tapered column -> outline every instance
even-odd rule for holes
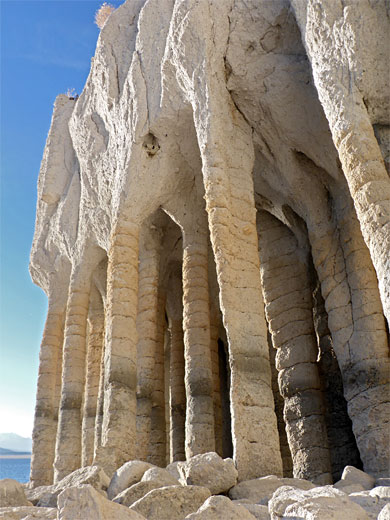
[[[94,443],[94,459],[95,459],[100,449],[102,442],[102,430],[104,411],[104,334],[102,339],[103,343],[103,346],[100,359],[99,384],[98,395],[97,399],[96,412],[95,422]]]
[[[104,325],[103,301],[95,286],[91,292],[91,300],[88,318],[87,351],[86,374],[82,428],[82,466],[92,465],[94,450],[94,438],[100,375],[102,349],[103,345]]]
[[[159,267],[160,256],[159,251],[159,245],[156,240],[144,244],[140,252],[138,305],[137,328],[138,337],[137,354],[137,459],[148,461],[150,454],[152,412],[153,403],[152,396],[155,388],[156,372],[156,361],[155,357],[157,346],[157,339]]]
[[[104,361],[105,371],[104,410],[102,430],[102,444],[95,457],[96,462],[101,464],[110,472],[121,466],[124,462],[135,458],[136,448],[136,389],[137,335],[136,324],[138,300],[138,226],[130,222],[121,221],[116,227],[112,235],[108,266],[106,323],[105,328],[105,356]]]
[[[213,394],[213,387],[210,345],[210,325],[208,275],[208,255],[206,230],[199,230],[189,234],[184,233],[183,268],[183,321],[185,356],[186,415],[186,432],[185,449],[187,459],[197,454],[215,450]]]
[[[313,323],[313,304],[307,266],[302,262],[297,242],[294,236],[286,226],[266,212],[260,211],[259,216],[259,238],[262,281],[267,317],[274,347],[277,348],[276,359],[276,367],[279,372],[278,380],[280,392],[284,399],[284,415],[288,440],[293,461],[294,477],[308,479],[321,485],[332,482],[330,456],[324,413],[325,409],[317,363],[318,350]]]
[[[49,485],[53,483],[53,467],[58,419],[59,397],[56,391],[57,378],[62,366],[61,362],[65,312],[65,302],[57,301],[52,296],[49,300],[48,307],[48,312],[41,345],[38,378],[33,435],[33,443],[30,479],[34,487],[44,485]]]
[[[253,179],[252,175],[254,160],[251,129],[236,109],[226,87],[226,50],[229,34],[229,2],[210,3],[206,0],[200,0],[195,3],[183,2],[175,4],[172,48],[173,64],[180,63],[180,75],[192,89],[191,99],[198,142],[202,160],[202,167],[209,226],[220,291],[220,300],[225,328],[228,337],[231,374],[230,394],[234,456],[240,480],[245,480],[268,474],[282,474],[282,467],[276,417],[274,411],[270,366],[260,280]],[[195,59],[182,61],[181,55],[193,56],[192,47],[195,36],[205,44],[200,60]],[[196,23],[200,16],[203,24]]]
[[[73,271],[69,290],[65,324],[63,354],[62,381],[61,397],[54,467],[54,481],[57,482],[81,466],[81,437],[82,405],[85,380],[86,337],[87,319],[89,304],[90,282],[87,274],[82,272],[78,269]]]
[[[332,0],[291,0],[312,68],[314,82],[327,119],[334,143],[337,150],[354,204],[364,240],[368,247],[377,276],[385,316],[390,323],[390,235],[388,231],[390,220],[390,181],[367,110],[367,104],[376,100],[370,92],[364,100],[364,77],[376,73],[376,63],[369,58],[370,47],[377,49],[364,40],[367,36],[371,37],[370,24],[376,31],[378,23],[383,23],[382,28],[388,31],[389,25],[385,2],[355,2],[346,8],[342,2],[336,3]],[[384,47],[375,56],[380,63],[378,70],[388,70],[388,48],[385,43],[379,42]],[[339,50],[348,48],[349,42],[359,42],[359,48],[352,51],[354,59],[350,60],[346,53]],[[366,69],[371,60],[372,70]],[[367,20],[367,24],[361,24],[362,19]]]

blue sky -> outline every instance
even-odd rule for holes
[[[50,124],[54,100],[59,93],[66,93],[69,87],[80,93],[87,78],[99,31],[94,22],[94,14],[103,1],[92,0],[0,0],[1,18],[1,134],[0,279],[0,432],[13,432],[30,437],[32,429],[40,342],[44,324],[47,306],[46,296],[41,289],[32,284],[28,270],[29,254],[35,225],[36,187],[41,158]],[[117,7],[123,2],[114,0],[109,2]]]

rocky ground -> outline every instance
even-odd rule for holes
[[[111,479],[99,466],[90,466],[79,469],[54,485],[31,488],[29,484],[22,485],[11,479],[0,480],[0,519],[13,520],[53,519],[64,520],[267,520],[292,519],[317,520],[390,520],[390,478],[377,479],[351,466],[345,467],[341,480],[332,485],[318,486],[306,480],[273,476],[258,478],[237,483],[237,471],[231,458],[223,459],[214,452],[194,456],[189,461],[172,463],[165,469],[137,460],[127,462],[115,472]]]

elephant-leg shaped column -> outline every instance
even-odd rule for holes
[[[185,356],[186,415],[186,430],[185,449],[187,459],[195,455],[215,450],[212,366],[211,368],[210,337],[209,292],[208,281],[208,266],[207,223],[204,229],[189,233],[184,232],[183,257],[183,321]]]
[[[105,350],[104,413],[102,429],[102,443],[94,460],[109,472],[114,471],[125,462],[135,458],[136,450],[136,398],[137,334],[136,325],[138,301],[138,255],[139,229],[137,225],[128,221],[120,221],[115,227],[111,240],[109,255],[107,285],[107,302],[105,331]]]
[[[73,471],[81,467],[82,413],[82,407],[85,379],[87,318],[89,309],[90,287],[90,276],[81,267],[73,270],[68,296],[64,336],[61,397],[54,467],[54,482],[57,482]]]
[[[82,466],[87,466],[92,464],[94,454],[95,434],[95,427],[97,411],[101,362],[104,332],[104,318],[103,303],[98,290],[93,286],[91,293],[90,304],[88,318],[87,349],[86,374],[82,428]]]
[[[266,314],[272,336],[273,346],[277,348],[276,363],[280,392],[284,399],[284,414],[286,429],[293,462],[294,477],[305,478],[321,485],[332,483],[330,457],[324,413],[325,409],[318,368],[316,362],[318,353],[313,320],[313,303],[307,265],[302,261],[296,239],[289,229],[275,218],[265,212],[259,212],[259,235],[262,282],[266,307]]]
[[[57,380],[61,371],[61,365],[65,312],[66,302],[58,300],[52,295],[49,299],[48,312],[41,345],[34,424],[30,480],[34,487],[53,484],[53,469],[58,419],[59,397],[56,391]]]

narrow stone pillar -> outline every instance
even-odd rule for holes
[[[102,443],[102,429],[104,413],[104,334],[101,342],[103,342],[103,346],[100,359],[99,381],[99,385],[97,401],[96,410],[95,424],[94,441],[94,460],[98,453]]]
[[[217,309],[216,310],[212,304],[210,311],[210,348],[212,369],[213,381],[213,392],[214,414],[215,438],[215,451],[221,456],[223,456],[222,427],[222,419],[220,375],[219,370],[219,346],[218,342],[219,336],[219,313]]]
[[[286,226],[266,212],[260,211],[258,217],[261,273],[266,312],[274,347],[278,349],[276,355],[276,367],[279,372],[278,380],[280,392],[284,399],[284,415],[288,440],[293,462],[294,477],[308,479],[320,485],[332,483],[330,457],[324,413],[325,409],[317,364],[318,348],[315,335],[313,319],[313,306],[310,283],[307,266],[301,258],[296,238]]]
[[[87,351],[86,374],[82,427],[82,466],[87,466],[92,464],[94,454],[95,432],[95,426],[97,411],[97,406],[99,387],[101,360],[104,332],[104,320],[103,303],[100,294],[94,286],[91,292],[91,300],[88,318]]]
[[[65,302],[58,302],[53,294],[49,299],[47,317],[41,345],[34,424],[33,435],[33,444],[31,464],[30,480],[34,487],[53,484],[53,467],[58,419],[59,397],[56,391],[58,372],[61,372],[61,365],[65,309]]]
[[[170,410],[170,455],[172,462],[185,460],[185,420],[186,400],[184,380],[184,343],[183,336],[182,319],[170,319],[169,331],[170,339],[170,400],[169,404]]]
[[[135,458],[136,448],[136,377],[137,355],[137,335],[136,324],[138,301],[138,241],[139,231],[138,226],[128,221],[122,221],[117,224],[112,235],[108,266],[106,323],[105,328],[105,356],[104,415],[102,429],[102,444],[94,459],[109,471],[115,470],[125,462]]]
[[[213,391],[212,369],[211,364],[210,341],[209,291],[208,282],[208,250],[206,228],[205,224],[205,229],[192,233],[184,232],[183,245],[183,321],[185,356],[186,415],[186,430],[185,449],[187,459],[195,455],[215,450]]]
[[[137,459],[149,461],[150,451],[152,414],[152,396],[155,387],[156,373],[155,369],[156,361],[155,357],[157,338],[158,302],[159,270],[160,259],[159,244],[152,240],[145,243],[140,250],[140,255],[138,289],[138,304],[137,327],[138,340],[137,349],[137,417],[136,421],[137,431]]]
[[[165,299],[157,285],[156,304],[156,309],[157,313],[155,325],[155,339],[154,362],[154,377],[152,397],[151,424],[149,451],[148,461],[153,464],[162,467],[167,466],[166,457],[166,431],[165,408],[165,358],[164,347],[165,325]]]
[[[81,436],[82,406],[85,381],[86,335],[90,288],[90,280],[87,274],[78,269],[74,269],[71,278],[67,304],[64,337],[61,398],[54,467],[54,481],[57,482],[81,466]]]

